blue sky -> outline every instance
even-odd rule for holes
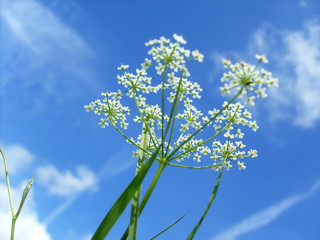
[[[16,229],[16,240],[35,240],[88,240],[113,203],[134,176],[136,162],[131,157],[133,149],[111,128],[101,129],[98,125],[98,117],[85,111],[83,106],[100,97],[101,92],[117,90],[117,67],[121,64],[129,64],[132,69],[137,68],[147,55],[148,50],[143,44],[149,40],[163,36],[171,38],[174,33],[182,35],[188,41],[186,48],[199,50],[205,57],[203,63],[191,62],[188,66],[193,80],[198,82],[204,90],[198,103],[204,109],[219,108],[224,100],[221,96],[219,90],[223,68],[220,58],[230,58],[234,61],[255,62],[254,55],[258,53],[266,54],[270,63],[264,67],[280,80],[278,89],[269,91],[269,98],[259,101],[250,109],[260,128],[256,133],[246,132],[244,142],[247,146],[258,150],[258,158],[246,160],[247,170],[239,171],[235,168],[224,174],[217,197],[195,239],[222,240],[251,240],[278,239],[285,240],[320,240],[320,161],[318,152],[320,140],[320,1],[151,1],[79,1],[1,0],[1,93],[0,144],[6,155],[15,204],[18,204],[24,184],[31,176],[36,175],[34,186],[18,221]],[[139,222],[139,239],[149,239],[182,216],[187,215],[183,220],[159,239],[185,239],[201,215],[217,178],[217,173],[210,170],[190,170],[167,167]],[[3,167],[1,165],[0,184],[0,239],[8,239],[11,220],[6,192]],[[127,211],[111,232],[109,239],[119,239],[128,221]],[[129,129],[128,134],[138,134],[135,129]]]

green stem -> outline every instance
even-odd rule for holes
[[[205,209],[205,210],[202,215],[199,221],[187,238],[186,240],[192,240],[200,226],[202,222],[206,216],[215,198],[219,187],[222,174],[223,170],[223,167],[220,172],[219,176],[214,187],[212,194],[211,194],[209,202]]]
[[[10,240],[13,240],[14,238],[15,225],[16,219],[13,207],[12,199],[11,194],[11,192],[9,178],[5,156],[1,148],[0,147],[0,151],[4,162],[5,173],[6,177],[7,187],[9,199],[10,207],[12,215],[11,233]]]
[[[11,231],[11,235],[10,240],[14,240],[15,225],[16,221],[16,217],[13,217],[12,220]]]
[[[164,169],[167,164],[164,160],[163,162],[160,162],[160,163],[152,181],[150,185],[139,206],[139,215],[140,215],[149,199],[160,177]],[[122,237],[121,240],[123,240],[127,239],[129,231],[129,227],[128,227]]]
[[[132,199],[132,203],[130,220],[129,229],[129,240],[135,240],[136,238],[137,232],[137,228],[139,213],[139,207],[141,192],[141,184],[140,186],[134,195]],[[146,149],[147,141],[147,135],[146,124],[144,121],[143,126],[142,135],[141,139],[140,148],[144,150]],[[140,149],[139,154],[138,161],[136,169],[136,175],[138,174],[141,168],[145,161],[145,152],[141,150]]]
[[[0,149],[1,154],[4,161],[5,172],[7,185],[9,199],[10,205],[12,216],[13,219],[15,215],[14,213],[12,200],[10,186],[9,177],[8,173],[6,160],[4,154],[2,150]]]
[[[167,165],[177,167],[192,169],[206,169],[210,168],[214,169],[212,168],[216,168],[220,165],[203,166],[197,167],[182,165],[170,163],[167,163]]]
[[[225,107],[224,107],[217,113],[205,124],[195,132],[185,141],[175,149],[167,156],[169,160],[170,159],[171,159],[174,154],[182,147],[191,139],[206,127],[213,121],[229,106],[242,92],[244,88],[244,85],[238,92],[228,103]]]

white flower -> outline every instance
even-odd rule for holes
[[[198,50],[194,50],[193,52],[192,50],[192,55],[194,58],[195,59],[199,61],[200,62],[202,62],[204,57],[204,55],[200,53],[199,52]]]
[[[120,67],[118,67],[118,70],[124,70],[130,67],[128,66],[130,65],[124,65],[122,63]]]
[[[268,63],[268,61],[265,55],[260,55],[256,54],[255,57],[257,59],[260,61],[262,61],[264,63]]]
[[[84,106],[87,111],[94,111],[95,114],[99,115],[103,114],[105,117],[100,119],[100,121],[99,125],[103,128],[107,126],[108,126],[108,121],[115,125],[118,124],[123,128],[126,129],[128,125],[126,121],[126,115],[130,115],[130,111],[128,107],[123,107],[119,100],[113,99],[114,98],[109,99],[109,96],[116,95],[119,93],[102,93],[106,97],[105,98],[102,103],[99,99],[93,102],[92,102],[88,105]]]
[[[229,73],[224,73],[222,79],[221,77],[221,82],[224,82],[224,86],[220,88],[222,95],[223,96],[231,93],[231,89],[242,90],[241,94],[239,96],[240,98],[246,95],[247,99],[246,103],[254,106],[254,101],[256,97],[260,97],[264,98],[267,97],[266,90],[265,86],[271,86],[278,87],[278,79],[272,77],[271,73],[266,71],[263,69],[257,71],[257,68],[261,62],[267,63],[268,61],[264,55],[256,55],[256,57],[259,61],[257,65],[253,66],[243,62],[232,64],[230,60],[222,60],[225,67],[229,69]],[[255,96],[249,96],[254,92]]]
[[[182,35],[180,36],[176,34],[173,34],[173,38],[178,42],[182,44],[186,44],[187,42],[183,39]]]

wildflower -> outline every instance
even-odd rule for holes
[[[86,111],[94,111],[95,114],[99,115],[103,114],[105,118],[101,118],[100,121],[99,125],[103,128],[107,126],[108,126],[108,121],[109,121],[114,125],[119,124],[122,128],[126,129],[128,125],[126,121],[126,116],[131,114],[130,113],[129,107],[123,107],[119,100],[113,99],[109,99],[109,96],[116,95],[119,93],[110,93],[106,92],[108,93],[102,93],[102,95],[106,97],[105,98],[102,103],[100,99],[90,103],[90,104],[85,106]]]
[[[243,62],[232,64],[230,60],[223,59],[222,62],[225,67],[229,69],[229,73],[224,73],[222,79],[221,77],[221,82],[224,82],[224,86],[220,87],[221,92],[223,96],[226,94],[230,94],[232,89],[241,90],[239,97],[247,96],[246,104],[254,105],[254,101],[256,97],[261,98],[267,97],[266,90],[265,86],[271,86],[278,87],[278,79],[272,77],[272,74],[263,69],[259,70],[257,68],[261,62],[266,63],[269,62],[264,55],[256,55],[256,57],[259,61],[257,65],[253,66]],[[249,95],[254,93],[255,95],[251,96]]]
[[[203,156],[207,156],[214,160],[213,167],[217,170],[223,168],[229,170],[234,164],[241,170],[246,168],[243,162],[237,160],[246,157],[257,157],[257,151],[251,149],[247,152],[242,150],[245,146],[240,140],[245,135],[239,127],[247,126],[255,132],[258,128],[257,122],[253,120],[250,112],[240,103],[223,102],[223,111],[216,109],[210,110],[206,116],[194,106],[193,101],[201,98],[202,89],[198,83],[190,80],[190,74],[186,66],[186,61],[191,59],[203,62],[203,55],[197,50],[191,51],[182,47],[186,42],[181,35],[173,34],[174,42],[164,37],[148,41],[145,45],[151,47],[148,53],[152,58],[146,58],[141,65],[141,69],[137,69],[133,72],[129,72],[129,65],[122,65],[118,68],[122,73],[117,76],[118,83],[125,89],[114,92],[108,92],[101,94],[106,98],[96,100],[85,106],[86,110],[103,116],[98,124],[103,128],[111,124],[125,137],[127,142],[137,147],[134,156],[138,158],[140,149],[142,136],[141,134],[135,139],[131,137],[127,137],[117,126],[127,130],[128,125],[127,118],[130,114],[130,108],[121,104],[122,98],[126,96],[134,100],[137,115],[133,117],[133,123],[144,125],[146,130],[144,138],[148,140],[143,152],[150,156],[161,143],[165,149],[161,152],[169,156],[168,161],[176,160],[180,162],[190,157],[197,162],[201,162]],[[221,61],[230,72],[224,73],[221,80],[225,85],[221,87],[222,95],[231,93],[232,89],[239,89],[239,97],[247,95],[247,103],[254,104],[254,100],[259,97],[263,98],[267,96],[265,86],[277,86],[278,80],[272,77],[271,73],[263,69],[257,71],[257,67],[261,62],[268,63],[265,55],[255,55],[259,62],[255,67],[243,62],[232,64],[230,59]],[[196,138],[197,133],[202,132],[204,128],[212,124],[215,131],[215,135],[204,140]],[[162,105],[148,103],[146,95],[159,92],[161,89],[163,98]],[[167,139],[162,139],[170,120],[175,124],[181,125],[179,131],[173,134],[174,126],[170,127],[173,131]],[[147,75],[147,71],[150,66],[154,66],[158,75],[162,74],[162,80],[157,82]],[[164,99],[171,103],[177,104],[176,109],[168,115],[164,110]],[[220,134],[227,139],[224,143],[214,140]],[[184,103],[179,105],[180,101]],[[254,95],[250,95],[253,91]],[[171,115],[174,111],[174,116]]]
[[[182,44],[186,44],[187,43],[183,38],[183,37],[176,34],[173,34],[173,38],[178,42]]]
[[[265,55],[260,55],[256,54],[255,57],[256,59],[264,63],[268,63],[268,61]]]
[[[194,50],[193,52],[192,50],[192,55],[194,58],[195,59],[199,61],[200,62],[202,62],[204,57],[204,55],[200,54],[198,50]]]
[[[236,161],[236,159],[247,157],[256,157],[256,155],[254,156],[248,153],[247,155],[245,151],[242,151],[238,150],[245,147],[245,145],[240,141],[234,143],[230,142],[230,138],[223,144],[219,141],[214,141],[212,145],[213,146],[211,159],[213,159],[215,163],[214,165],[214,169],[217,170],[223,168],[227,169],[228,170],[232,167],[232,163],[238,166],[239,170],[245,169],[244,163],[239,161],[240,160]],[[256,152],[256,150],[249,150],[252,152]]]

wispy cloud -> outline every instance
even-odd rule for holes
[[[34,0],[5,0],[1,2],[0,15],[3,19],[2,32],[2,42],[1,47],[2,61],[1,66],[3,82],[5,86],[14,80],[16,88],[20,88],[21,95],[23,96],[23,90],[28,89],[28,98],[37,96],[34,100],[39,99],[38,105],[41,106],[41,102],[49,97],[54,97],[55,101],[62,101],[66,95],[77,94],[79,85],[84,86],[88,89],[96,89],[95,74],[91,67],[95,61],[95,54],[91,48],[79,33],[58,18],[55,13],[47,7]],[[58,92],[60,97],[56,97]],[[60,94],[64,92],[67,94]]]
[[[14,175],[18,173],[19,171],[32,163],[35,157],[34,156],[30,151],[23,146],[19,144],[13,144],[15,145],[10,145],[4,146],[2,147],[6,157],[7,161],[8,173],[9,171],[10,175]]]
[[[96,190],[97,180],[94,172],[90,170],[87,166],[77,166],[75,175],[71,171],[67,170],[63,172],[59,171],[55,166],[51,165],[42,166],[38,167],[37,171],[37,178],[40,184],[44,185],[50,194],[59,196],[64,197],[69,197],[84,191],[88,191],[88,190],[92,191]]]
[[[270,25],[265,24],[253,34],[251,43],[249,48],[251,52],[262,52],[268,55],[272,63],[275,63],[273,71],[280,80],[280,87],[271,93],[271,99],[269,102],[269,109],[272,109],[271,114],[274,119],[292,119],[294,124],[301,127],[307,128],[311,127],[320,120],[320,67],[320,23],[314,20],[306,22],[303,28],[295,31],[291,31],[280,29],[276,29]]]
[[[311,196],[315,193],[320,189],[320,179],[306,192],[301,194],[297,194],[286,198],[279,202],[248,217],[241,221],[240,223],[236,224],[228,229],[212,238],[212,240],[236,240],[239,236],[264,226],[270,223],[280,216],[283,213],[295,205],[306,199]]]
[[[131,151],[128,147],[124,147],[119,153],[113,156],[105,162],[104,167],[103,165],[101,169],[95,176],[96,182],[100,182],[108,180],[122,173],[132,167],[135,163],[131,157]],[[76,193],[70,194],[68,198],[61,204],[51,212],[45,220],[45,223],[48,224],[52,223],[55,220],[75,201],[84,193],[88,191],[92,187],[86,188],[81,190]],[[61,187],[63,189],[63,180]]]

